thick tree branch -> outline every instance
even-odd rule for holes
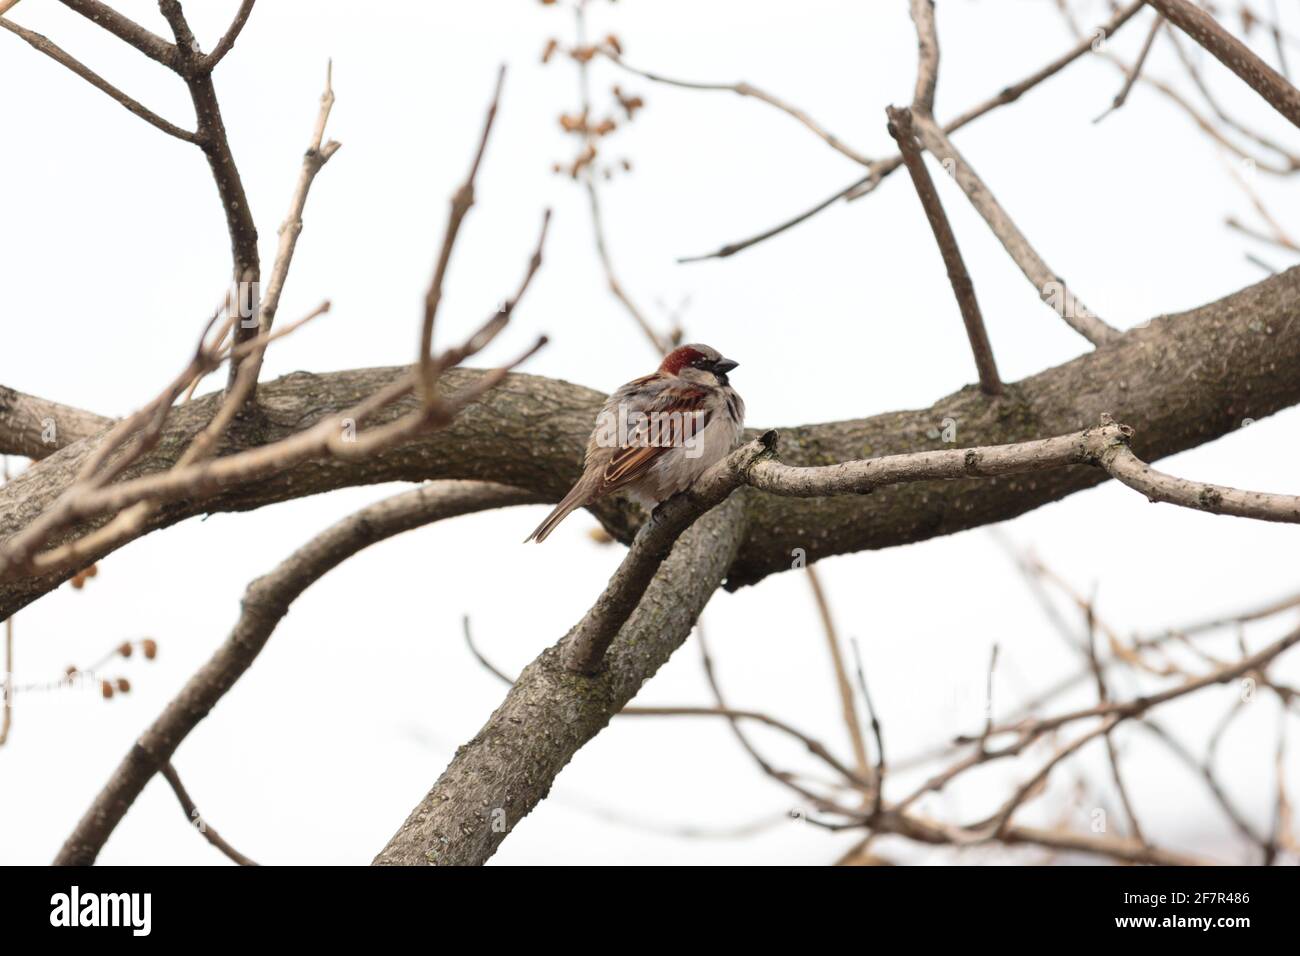
[[[575,674],[564,665],[566,637],[525,668],[503,702],[474,739],[459,749],[445,771],[374,861],[380,865],[472,865],[484,863],[508,834],[547,794],[555,777],[581,747],[602,730],[688,636],[697,618],[732,563],[746,529],[744,496],[734,495],[699,520],[683,536],[657,572],[643,599],[607,652],[603,669],[594,678]]]
[[[64,447],[101,433],[113,424],[114,420],[94,413],[22,393],[10,388],[0,385],[0,454],[18,455],[34,459],[41,459]]]
[[[465,747],[376,861],[384,863],[483,863],[507,833],[548,791],[551,781],[584,742],[600,730],[616,710],[594,711],[575,718],[573,710],[588,697],[588,688],[547,677],[548,655],[559,655],[566,670],[591,676],[593,686],[605,678],[600,669],[616,635],[635,646],[646,638],[635,627],[638,603],[674,560],[702,561],[698,545],[672,546],[685,527],[744,483],[782,494],[812,496],[861,494],[883,483],[939,477],[993,476],[1088,464],[1111,470],[1145,468],[1127,449],[1131,429],[1105,421],[1100,427],[1068,436],[997,447],[919,453],[819,467],[789,467],[767,458],[775,439],[774,432],[739,449],[707,471],[691,489],[660,506],[638,534],[626,558],[595,605],[572,631],[525,672],[484,730]],[[1103,716],[1103,722],[1059,751],[988,820],[962,829],[961,842],[1003,838],[1018,807],[1034,793],[1056,765],[1127,718],[1142,714],[1151,706],[1266,663],[1273,657],[1256,655],[1236,666],[1162,694],[1112,706],[1106,698],[1094,710],[1064,717],[1061,723],[1084,716]],[[1253,515],[1300,523],[1300,499],[1288,496],[1252,496],[1248,506]],[[997,752],[980,749],[971,760],[957,763],[953,775],[987,759],[1017,754],[1045,732],[1040,721],[1021,731],[1015,744]],[[1152,476],[1147,468],[1146,485],[1171,500],[1182,493],[1167,476]],[[878,784],[868,827],[887,811]],[[601,707],[622,708],[629,698],[609,698],[591,688]],[[1236,501],[1248,497],[1232,489],[1218,489],[1222,501]],[[647,680],[663,661],[655,657],[640,676]],[[852,783],[869,789],[867,781],[840,766]],[[557,741],[551,731],[562,726],[576,728]],[[555,710],[539,713],[539,697],[544,697]],[[522,689],[527,675],[536,670],[535,687]],[[733,509],[732,519],[743,526],[746,515]],[[1278,643],[1273,656],[1294,641]]]
[[[1300,269],[1293,269],[1191,312],[1160,317],[1123,335],[1117,343],[1008,386],[1006,395],[994,400],[969,387],[923,409],[782,430],[782,460],[789,465],[809,465],[943,448],[942,440],[930,436],[943,418],[953,418],[962,445],[1001,444],[1072,432],[1095,424],[1106,411],[1138,429],[1132,450],[1148,463],[1239,429],[1244,418],[1258,419],[1300,401],[1300,321]],[[590,389],[531,376],[511,375],[436,437],[417,436],[366,461],[313,457],[250,482],[231,482],[202,499],[191,497],[165,504],[140,532],[162,528],[194,514],[249,509],[346,486],[397,480],[464,478],[504,481],[558,499],[579,475],[584,445],[604,396]],[[1068,468],[1037,474],[1031,482],[999,477],[980,482],[928,482],[878,488],[870,498],[842,497],[801,501],[759,494],[752,503],[750,530],[726,582],[733,589],[790,567],[790,550],[802,547],[810,561],[838,553],[895,546],[1007,519],[1105,480],[1098,468]],[[264,385],[263,416],[233,423],[217,453],[222,455],[279,441],[356,404],[409,372],[408,367],[312,375],[301,372]],[[0,539],[21,531],[70,486],[94,449],[90,441],[57,452],[0,489]],[[138,477],[168,470],[214,413],[217,399],[210,395],[173,410],[156,448],[122,476]],[[0,617],[12,613],[70,576],[70,570],[0,582]],[[639,522],[636,512],[615,499],[596,510],[610,532],[629,542]],[[373,414],[377,426],[412,412],[417,400],[409,394]],[[447,389],[466,389],[484,373],[450,371]],[[70,527],[69,534],[83,534],[95,521]]]

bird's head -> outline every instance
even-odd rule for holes
[[[739,363],[723,356],[717,350],[702,344],[688,344],[680,346],[665,356],[659,370],[664,374],[674,376],[696,384],[712,386],[727,385],[729,381],[727,373],[737,367]]]

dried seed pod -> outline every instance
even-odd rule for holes
[[[96,576],[98,572],[97,564],[92,564],[77,573],[72,579],[70,583],[73,588],[79,590],[83,588],[88,580]]]

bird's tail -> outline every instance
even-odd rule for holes
[[[586,481],[580,479],[524,542],[542,543],[556,527],[571,513],[587,503],[589,489]]]

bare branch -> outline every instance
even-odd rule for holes
[[[239,619],[225,642],[191,679],[129,751],[63,846],[55,862],[80,866],[93,862],[110,834],[153,775],[164,767],[186,737],[251,666],[296,598],[325,574],[361,550],[405,531],[458,515],[540,500],[536,494],[504,486],[477,482],[435,482],[364,507],[318,535],[279,564],[274,570],[252,582],[246,590]]]
[[[953,232],[915,139],[912,123],[912,111],[889,107],[886,112],[889,117],[889,131],[897,143],[935,238],[963,319],[976,364],[982,392],[988,395],[1001,395],[1003,388],[971,279],[967,271]],[[922,6],[929,6],[931,0],[918,0]]]
[[[258,866],[256,862],[239,852],[223,838],[216,831],[201,815],[197,807],[185,788],[175,769],[169,761],[162,768],[162,773],[174,792],[188,821],[206,840],[239,866]]]
[[[916,29],[918,41],[918,68],[912,110],[927,117],[933,114],[940,56],[935,19],[934,0],[910,0],[910,14]]]
[[[690,488],[659,506],[652,520],[643,525],[622,563],[603,592],[568,638],[564,653],[565,665],[569,670],[585,674],[595,673],[609,645],[630,617],[679,536],[700,516],[717,505],[746,481],[747,474],[755,462],[771,452],[776,433],[769,432],[758,440],[741,447],[700,476]]]
[[[232,23],[213,49],[204,59],[202,65],[203,69],[210,71],[220,62],[233,47],[248,20],[256,0],[242,0],[241,4]]]
[[[874,171],[859,178],[809,209],[762,232],[749,238],[725,245],[715,252],[678,258],[677,263],[689,263],[718,258],[726,258],[784,232],[813,217],[825,209],[869,183],[878,182],[878,174]]]
[[[66,6],[110,32],[150,58],[173,69],[176,63],[176,48],[164,39],[97,0],[59,0]]]
[[[812,591],[828,648],[841,706],[841,716],[850,740],[858,774],[862,778],[867,779],[870,771],[862,729],[857,713],[853,691],[844,662],[839,638],[825,593],[814,565],[807,565],[806,572],[809,584]]]
[[[42,459],[61,448],[102,432],[113,424],[113,419],[80,409],[22,393],[0,385],[0,454],[13,454],[35,459]]]
[[[289,211],[279,230],[279,245],[269,280],[256,312],[254,327],[263,333],[270,330],[277,314],[281,296],[303,226],[302,218],[309,192],[316,176],[342,144],[334,140],[323,142],[325,128],[335,100],[332,84],[332,61],[327,67],[327,77],[313,136],[304,155],[298,181],[291,200]],[[263,352],[258,349],[250,358],[254,388],[261,364]],[[232,363],[232,383],[239,373]],[[251,10],[252,0],[248,0],[245,6]]]
[[[1115,13],[1111,20],[1099,27],[1064,54],[1023,80],[1004,88],[995,95],[944,125],[943,130],[950,134],[998,107],[1011,103],[1085,54],[1093,51],[1098,40],[1111,36],[1144,5],[1145,0],[1136,0]],[[730,243],[711,253],[678,258],[678,262],[686,263],[728,257],[782,233],[806,221],[842,199],[856,200],[872,192],[883,179],[902,165],[901,154],[869,163],[869,172],[811,208],[749,238]]]
[[[1119,757],[1112,733],[1108,729],[1104,738],[1113,781],[1128,820],[1130,835],[1144,845],[1148,843],[1143,834],[1128,789],[1125,784],[1120,769]],[[1090,668],[1093,672],[1099,703],[1103,703],[1109,700],[1110,696],[1104,672],[1096,647],[1096,618],[1094,608],[1095,597],[1087,603],[1085,614],[1087,625],[1087,650]]]
[[[995,728],[994,733],[1013,733],[1037,737],[1079,720],[1097,717],[1119,716],[1126,719],[1143,715],[1156,706],[1213,685],[1227,683],[1259,669],[1300,641],[1300,628],[1285,635],[1254,654],[1168,689],[1123,702],[1112,701],[1046,718],[1028,720]]]
[[[606,233],[596,178],[592,161],[574,164],[573,171],[575,178],[580,176],[587,196],[596,250],[610,292],[618,300],[658,354],[665,355],[674,347],[670,337],[658,333],[643,311],[627,292],[616,274]],[[597,148],[596,137],[588,121],[592,112],[590,89],[590,57],[577,57],[576,62],[580,99],[581,133],[584,146],[583,156],[590,160],[596,156]],[[574,5],[575,29],[578,47],[586,48],[586,9],[584,0]],[[605,53],[618,62],[616,54],[603,44],[590,48]]]
[[[1300,126],[1300,92],[1283,77],[1219,24],[1212,16],[1186,0],[1147,0],[1148,4],[1156,9],[1249,85],[1294,125]]]
[[[1230,487],[1186,480],[1157,471],[1136,457],[1126,446],[1116,445],[1104,455],[1102,465],[1112,477],[1147,496],[1149,500],[1164,502],[1217,514],[1231,515],[1275,522],[1300,522],[1300,496],[1239,490]]]
[[[659,73],[638,69],[625,62],[618,52],[605,45],[600,45],[595,49],[613,63],[629,73],[653,82],[684,89],[703,91],[721,91],[759,100],[787,114],[800,123],[834,149],[855,162],[870,168],[872,160],[849,146],[814,120],[807,112],[749,83],[742,81],[734,83],[714,83],[696,82],[672,78]]]
[[[581,677],[566,668],[562,659],[565,640],[549,648],[524,670],[500,706],[472,741],[459,749],[449,766],[377,857],[375,864],[462,865],[483,863],[524,816],[545,797],[555,777],[578,749],[603,729],[687,637],[706,602],[722,580],[745,533],[745,508],[735,495],[704,516],[681,537],[605,657],[605,665],[596,677]]]
[[[926,148],[947,168],[1016,264],[1035,287],[1040,297],[1046,302],[1059,301],[1055,309],[1072,328],[1095,345],[1099,346],[1115,340],[1121,333],[1107,324],[1089,310],[1047,266],[987,187],[936,124],[927,117],[916,115],[913,121]]]
[[[1132,67],[1126,71],[1126,79],[1120,90],[1114,98],[1109,108],[1093,121],[1097,122],[1124,105],[1134,85],[1139,77],[1158,33],[1165,21],[1163,15],[1157,13],[1137,58]]]
[[[1020,81],[1006,87],[993,96],[943,125],[944,132],[950,134],[994,109],[1014,102],[1027,92],[1053,76],[1085,54],[1095,52],[1145,5],[1145,0],[1135,0],[1116,11],[1109,21],[1095,28],[1087,35],[1083,37],[1068,51],[1039,70]],[[855,193],[850,199],[859,198]]]
[[[876,744],[877,756],[875,767],[875,774],[872,784],[874,795],[871,814],[872,819],[877,818],[883,812],[884,802],[884,783],[886,771],[886,755],[883,740],[882,726],[877,714],[866,680],[859,647],[855,639],[852,644],[854,654],[856,674]]]
[[[487,112],[478,146],[467,177],[453,195],[448,220],[433,276],[425,298],[423,323],[421,329],[418,365],[422,393],[427,397],[431,394],[436,375],[432,348],[434,324],[441,301],[443,283],[460,226],[473,203],[475,181],[485,150],[498,107],[505,74],[504,64],[498,71],[495,89]]]
[[[129,111],[170,136],[192,143],[197,142],[197,135],[169,122],[114,86],[41,34],[25,29],[0,15],[0,26],[21,38],[31,46],[67,68],[113,99]]]

